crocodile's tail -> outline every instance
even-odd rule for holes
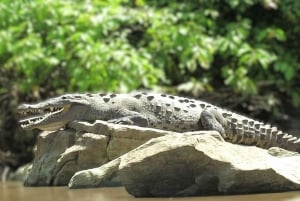
[[[282,132],[277,135],[277,143],[279,147],[292,151],[296,151],[296,152],[300,153],[300,138],[298,138],[294,136],[290,135],[286,133],[282,133]]]
[[[295,137],[284,132],[283,132],[275,127],[268,124],[263,123],[240,115],[230,114],[230,117],[227,116],[227,125],[226,130],[227,136],[227,140],[233,143],[249,145],[254,145],[262,148],[279,147],[291,151],[295,151],[300,153],[300,138]]]

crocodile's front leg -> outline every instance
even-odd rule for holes
[[[130,113],[126,116],[125,116],[118,118],[108,120],[109,123],[121,124],[126,125],[134,125],[144,127],[148,127],[149,125],[148,118],[136,112],[131,112],[133,113]]]
[[[200,117],[200,121],[204,129],[210,130],[214,130],[219,132],[223,137],[224,138],[226,137],[225,128],[226,123],[226,119],[222,116],[220,112],[213,108],[207,108],[203,110]]]

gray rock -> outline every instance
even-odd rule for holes
[[[104,165],[93,169],[77,172],[72,178],[69,184],[70,188],[94,187],[105,186],[108,180],[115,178],[121,181],[129,193],[137,197],[187,196],[221,194],[235,194],[248,193],[271,192],[294,190],[300,190],[300,168],[299,170],[300,155],[296,153],[287,151],[282,149],[274,148],[267,150],[255,147],[231,144],[224,141],[219,134],[213,131],[200,131],[190,133],[169,135],[153,139],[135,149]]]
[[[83,170],[78,172],[72,177],[68,186],[73,189],[80,188],[91,188],[107,186],[112,186],[121,185],[119,174],[118,175],[119,170],[119,166],[124,157],[126,158],[127,153],[99,167],[87,170]],[[134,127],[130,129],[136,129],[134,132],[135,138],[138,138],[138,136],[149,136],[149,133],[154,136],[159,132],[163,133],[166,131],[154,130],[146,128]],[[187,132],[186,135],[197,135],[208,134],[212,136],[221,141],[224,141],[222,137],[218,133],[214,131],[197,131],[195,132]],[[166,135],[171,136],[183,135],[181,133],[167,132]],[[147,145],[151,144],[154,141],[150,141]],[[115,137],[116,136],[121,133],[115,133]],[[134,150],[139,150],[140,147],[138,147]],[[143,147],[144,145],[140,146]],[[140,133],[137,132],[140,131]]]
[[[19,181],[23,182],[27,177],[29,172],[30,172],[32,165],[31,163],[27,164],[26,164],[19,167],[13,172],[9,174],[8,180],[15,181]]]
[[[188,196],[215,194],[235,194],[286,191],[300,189],[300,155],[291,154],[286,157],[281,156],[288,154],[284,149],[284,154],[279,154],[270,155],[267,150],[255,147],[249,146],[236,145],[218,140],[211,135],[199,135],[183,134],[181,135],[171,135],[153,139],[136,149],[121,157],[121,161],[119,167],[119,177],[129,193],[137,197]],[[277,152],[282,152],[278,148]],[[276,152],[273,148],[273,153]]]
[[[77,132],[71,129],[70,129],[53,132],[43,132],[38,138],[36,154],[33,163],[32,168],[27,177],[24,184],[28,186],[39,186],[62,185],[67,185],[74,173],[80,170],[87,169],[100,166],[108,161],[107,159],[106,148],[108,141],[108,137],[103,135],[98,134]]]
[[[70,189],[83,188],[92,188],[106,186],[104,187],[111,186],[120,186],[121,182],[118,176],[119,165],[122,159],[118,158],[116,159],[111,161],[97,168],[95,168],[87,170],[83,170],[76,173],[74,175],[71,179],[68,185]]]
[[[236,145],[225,142],[216,131],[203,131],[184,133],[178,133],[147,128],[111,124],[101,121],[97,121],[93,123],[83,122],[72,122],[67,129],[54,132],[44,132],[39,136],[35,158],[32,167],[25,182],[26,185],[36,186],[47,185],[67,185],[71,188],[80,188],[118,185],[122,183],[130,194],[138,197],[145,196],[183,196],[217,194],[229,194],[286,191],[300,189],[300,154],[276,148],[266,150],[251,146]]]
[[[101,166],[109,161],[114,159],[144,143],[152,138],[162,136],[171,132],[145,128],[141,128],[134,126],[128,126],[112,124],[102,121],[97,121],[93,123],[73,121],[75,122],[70,123],[67,129],[53,132],[42,132],[40,136],[38,137],[37,148],[31,171],[29,173],[24,183],[26,186],[36,186],[67,185],[70,179],[76,172]],[[111,185],[116,185],[117,181],[113,180]]]
[[[109,161],[114,159],[141,145],[142,144],[153,138],[163,136],[168,134],[175,133],[174,132],[142,127],[121,125],[108,123],[104,121],[98,120],[93,123],[75,121],[70,123],[69,126],[74,129],[78,131],[85,132],[89,132],[101,134],[109,137],[109,141],[107,147],[107,157]]]

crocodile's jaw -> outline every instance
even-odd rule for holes
[[[63,127],[64,127],[67,122],[56,122],[56,123],[41,125],[43,124],[38,125],[34,125],[27,127],[22,127],[22,124],[21,127],[25,130],[30,130],[35,128],[46,131],[55,131]]]
[[[64,127],[68,123],[74,120],[87,120],[87,114],[89,111],[92,104],[91,104],[87,98],[78,94],[73,94],[69,95],[65,95],[49,99],[38,103],[30,104],[22,104],[16,108],[22,119],[19,122],[22,129],[29,130],[33,129],[48,130],[52,131]]]
[[[21,128],[25,130],[30,130],[36,128],[42,130],[52,131],[53,130],[57,130],[62,127],[68,122],[66,118],[64,118],[69,111],[70,107],[70,105],[66,105],[62,106],[56,106],[58,107],[51,106],[37,109],[33,107],[28,107],[27,109],[23,109],[19,110],[19,114],[25,117],[19,121]]]

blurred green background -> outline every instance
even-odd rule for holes
[[[67,92],[105,91],[128,92],[134,90],[153,90],[199,98],[258,119],[272,122],[295,134],[300,124],[300,41],[300,1],[288,0],[283,1],[275,0],[200,0],[186,1],[164,0],[76,0],[1,0],[0,6],[0,164],[15,167],[30,161],[37,133],[21,131],[17,124],[16,106],[22,102],[33,102]]]

